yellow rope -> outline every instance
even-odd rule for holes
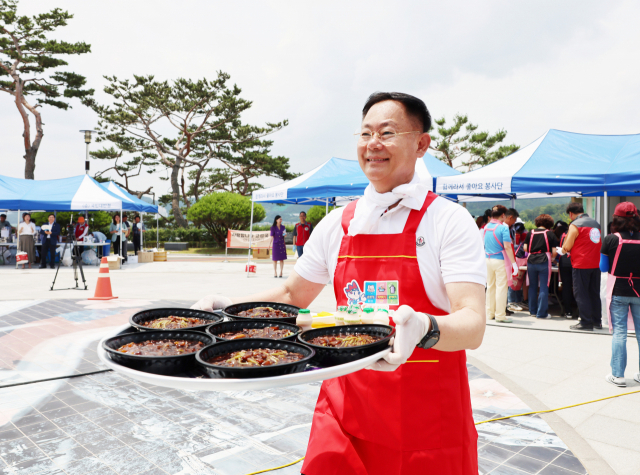
[[[475,423],[475,425],[496,421],[517,417],[536,414],[553,412],[574,407],[592,403],[597,402],[604,400],[615,398],[622,396],[636,393],[640,393],[640,390],[636,390],[634,391],[628,392],[615,395],[581,403],[576,404],[562,407],[554,409],[543,410],[539,411],[535,411],[514,415],[491,419]]]
[[[283,468],[293,465],[303,460],[306,457],[302,457],[297,460],[293,462],[280,466],[262,470],[254,472],[252,472],[246,475],[254,475],[280,469]]]
[[[588,404],[631,394],[640,393],[640,390],[636,390],[629,392],[623,393],[594,400],[558,408],[538,411],[535,411],[519,414],[492,419],[487,420],[475,423],[476,425],[518,417],[536,414],[553,412],[574,407]],[[245,474],[248,475],[255,475],[287,467],[295,464],[303,460],[306,457],[302,457],[295,461],[284,465]],[[417,362],[424,362],[422,361],[414,361]]]

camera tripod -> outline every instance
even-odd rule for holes
[[[72,258],[75,282],[75,287],[64,289],[54,289],[57,290],[88,290],[86,280],[84,275],[81,257],[78,252],[77,241],[74,232],[67,230],[67,235],[57,267],[53,282],[50,290],[53,291],[62,260],[68,247],[71,246],[71,254]],[[78,284],[78,269],[79,269],[82,279],[84,285],[84,289],[80,288]],[[69,236],[72,236],[72,241],[69,243]]]

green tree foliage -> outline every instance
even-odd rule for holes
[[[530,209],[519,211],[520,217],[525,222],[533,222],[540,214],[548,214],[556,221],[561,220],[567,223],[570,223],[570,219],[566,211],[567,203],[563,204],[551,204],[540,206]]]
[[[457,158],[463,156],[462,166],[466,167],[468,171],[487,165],[507,156],[519,149],[519,145],[500,145],[505,139],[507,134],[506,130],[498,130],[494,135],[486,131],[477,132],[478,125],[470,123],[467,116],[458,114],[454,116],[452,126],[447,126],[445,117],[435,120],[436,126],[436,132],[432,132],[432,141],[430,147],[435,153],[436,157],[451,167],[454,167],[454,163]]]
[[[18,0],[0,0],[0,91],[11,95],[22,119],[24,131],[23,136],[25,152],[25,179],[34,179],[35,161],[44,133],[40,109],[43,104],[66,110],[70,107],[69,98],[86,98],[93,94],[93,89],[83,89],[86,82],[85,77],[76,73],[56,70],[69,64],[59,56],[90,53],[90,45],[83,42],[71,43],[48,38],[57,29],[66,25],[73,16],[57,7],[47,13],[36,14],[32,17],[18,15],[17,10]],[[35,135],[31,130],[30,113],[35,121]]]
[[[187,213],[188,219],[193,222],[195,226],[203,226],[218,244],[222,246],[227,235],[227,229],[248,229],[251,219],[251,202],[249,198],[230,192],[218,192],[204,196],[190,207]],[[254,204],[253,223],[262,221],[266,215],[264,208],[258,204]]]
[[[159,167],[170,170],[171,200],[172,212],[178,226],[186,227],[187,223],[180,206],[180,199],[187,210],[201,195],[201,182],[207,191],[226,189],[248,193],[257,186],[248,181],[255,176],[266,175],[287,179],[291,176],[288,172],[288,158],[272,157],[268,153],[271,142],[260,140],[287,125],[287,121],[268,123],[262,128],[242,124],[240,114],[250,108],[253,103],[240,97],[241,89],[227,84],[230,75],[219,71],[216,79],[156,81],[153,76],[134,76],[133,80],[120,80],[115,77],[106,77],[108,83],[104,90],[112,99],[112,105],[101,105],[91,98],[84,102],[99,115],[98,142],[111,142],[110,146],[93,153],[94,158],[113,161],[111,168],[123,179],[116,182],[131,192],[139,195],[139,191],[132,191],[128,179],[144,171],[155,174]],[[229,169],[228,176],[210,165],[219,161]],[[226,178],[228,182],[239,177],[243,184],[238,186],[234,183],[227,188],[220,185]],[[190,176],[193,181],[190,187],[185,180]],[[195,169],[195,175],[189,174],[191,168]]]
[[[322,206],[318,205],[319,206],[313,206],[308,210],[307,215],[307,221],[315,227],[326,215],[326,206]],[[329,212],[336,208],[329,206]]]

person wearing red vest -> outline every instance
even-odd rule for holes
[[[84,238],[88,233],[89,229],[89,225],[85,221],[84,216],[79,216],[75,228],[74,232],[76,241],[82,242]],[[77,250],[80,255],[84,252],[84,246],[80,246]]]
[[[313,231],[313,226],[306,221],[306,212],[302,211],[299,215],[300,222],[294,226],[293,235],[293,243],[296,247],[298,257],[302,257],[304,248],[304,246],[309,239],[312,231]]]
[[[602,329],[602,315],[600,294],[601,274],[599,267],[600,259],[601,237],[600,224],[584,212],[583,205],[578,202],[572,202],[565,208],[572,221],[566,238],[562,246],[561,255],[571,252],[572,273],[574,294],[578,307],[580,320],[578,324],[569,328],[576,330],[591,331],[595,328]]]
[[[472,217],[464,208],[432,193],[430,181],[423,181],[416,172],[416,163],[428,150],[431,119],[425,104],[418,98],[403,93],[373,93],[363,108],[361,130],[357,139],[357,153],[360,166],[370,182],[362,198],[332,212],[319,223],[306,245],[304,258],[298,260],[292,273],[282,287],[234,300],[214,294],[203,298],[192,307],[210,311],[234,302],[255,301],[283,302],[306,308],[332,280],[337,305],[347,305],[347,299],[362,303],[370,286],[376,293],[376,301],[384,300],[392,310],[396,334],[391,352],[368,369],[323,382],[314,414],[309,443],[301,473],[311,475],[463,475],[478,474],[477,435],[472,416],[465,350],[477,348],[482,342],[485,327],[484,292],[486,269],[481,240],[468,237],[478,231]]]

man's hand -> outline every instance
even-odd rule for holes
[[[394,313],[392,317],[396,325],[396,333],[392,352],[385,356],[384,360],[373,364],[368,368],[379,371],[395,371],[402,364],[406,362],[413,352],[418,344],[430,329],[430,320],[427,315],[415,311],[409,306],[403,305]]]
[[[211,294],[201,299],[189,308],[193,309],[211,312],[215,310],[223,309],[233,304],[232,300],[230,298],[220,295],[215,294]]]

